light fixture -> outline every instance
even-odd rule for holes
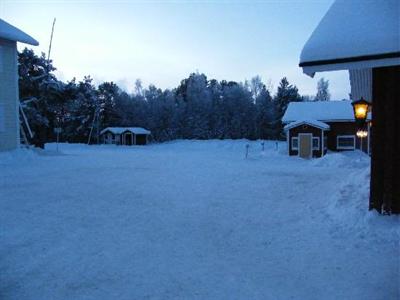
[[[358,130],[356,134],[358,136],[356,137],[363,138],[364,138],[368,136],[368,131],[364,130]]]
[[[362,98],[359,100],[353,101],[352,103],[354,115],[356,121],[359,125],[360,127],[365,124],[365,122],[367,118],[368,112],[371,105],[370,103],[363,98]]]

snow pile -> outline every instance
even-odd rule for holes
[[[399,216],[383,216],[374,211],[368,211],[369,202],[370,168],[370,158],[361,151],[353,151],[351,152],[333,153],[313,162],[314,166],[324,166],[348,169],[348,175],[342,178],[337,185],[337,190],[332,196],[327,207],[327,212],[330,218],[335,224],[339,230],[355,232],[359,237],[364,237],[367,235],[373,235],[376,239],[381,240],[390,241],[394,243],[398,243],[400,235],[400,220]]]
[[[318,167],[328,167],[351,168],[364,168],[369,167],[370,163],[370,157],[362,151],[357,150],[355,151],[334,152],[330,152],[326,155],[321,158],[316,159],[311,161],[311,165]]]

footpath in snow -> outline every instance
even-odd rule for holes
[[[267,142],[262,153],[260,142],[236,141],[181,141],[143,146],[94,146],[62,144],[58,153],[54,144],[47,145],[44,151],[19,151],[0,154],[0,299],[294,299],[399,299],[399,217],[379,215],[368,210],[369,157],[360,152],[333,153],[319,159],[304,160],[286,155],[284,142],[276,151],[274,142]],[[248,158],[244,159],[246,143],[250,145]]]

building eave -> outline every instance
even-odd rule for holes
[[[311,61],[301,62],[298,67],[304,67],[317,66],[324,65],[339,64],[355,62],[368,61],[386,59],[396,58],[400,58],[400,51],[396,52],[386,53],[371,55],[365,55],[352,57],[340,58],[329,59],[323,60]]]

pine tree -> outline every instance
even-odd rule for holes
[[[101,129],[111,126],[118,126],[118,117],[115,106],[116,106],[115,100],[119,93],[120,92],[118,87],[115,83],[111,82],[104,82],[98,86],[97,92],[100,109],[98,117],[99,119],[99,125]]]
[[[290,84],[285,76],[280,82],[275,99],[276,104],[277,108],[277,119],[279,120],[277,123],[278,138],[283,138],[284,135],[283,130],[283,126],[281,120],[290,102],[298,102],[302,100],[300,95],[299,95],[297,87]]]
[[[322,78],[318,81],[317,86],[317,93],[314,99],[316,101],[328,101],[330,100],[329,85],[329,81],[324,79],[325,78]]]
[[[263,139],[271,139],[276,137],[276,131],[277,115],[276,106],[268,90],[264,86],[256,100],[257,118],[257,125],[256,127],[258,132],[257,137]]]
[[[52,61],[47,60],[43,52],[40,57],[34,54],[32,50],[25,48],[22,52],[18,54],[18,59],[20,98],[21,104],[27,116],[28,122],[34,134],[32,142],[39,147],[44,147],[45,142],[52,138],[53,134],[53,128],[57,122],[61,112],[65,101],[63,95],[64,84],[56,78],[52,72],[57,69],[52,66]]]

